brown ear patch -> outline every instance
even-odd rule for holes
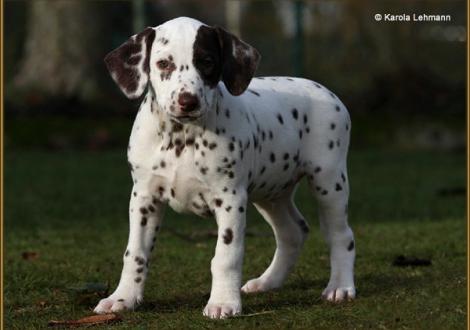
[[[104,59],[106,65],[112,77],[125,95],[130,98],[138,98],[144,91],[148,81],[150,52],[155,36],[155,30],[147,27],[144,31],[132,37],[122,45],[111,52]],[[142,54],[142,49],[145,42],[145,54]]]
[[[223,64],[222,73],[222,80],[231,94],[236,95],[242,94],[247,88],[255,72],[261,57],[258,51],[253,47],[244,42],[232,34],[220,27],[215,27],[217,32],[222,51]]]
[[[222,79],[228,91],[233,95],[240,95],[246,90],[254,74],[260,59],[260,55],[256,49],[242,41],[232,34],[219,27],[211,27],[203,25],[198,30],[193,48],[193,63],[197,69],[206,85],[213,87]]]
[[[221,47],[219,43],[218,35],[215,29],[209,26],[201,25],[198,30],[193,46],[193,64],[198,71],[205,84],[212,88],[216,86],[220,80],[222,69],[222,62]],[[207,59],[212,60],[208,63]]]

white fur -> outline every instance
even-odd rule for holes
[[[150,80],[155,89],[157,97],[148,92],[136,117],[129,143],[128,157],[133,169],[132,174],[134,185],[130,201],[130,234],[121,279],[117,288],[111,296],[100,301],[94,312],[101,313],[131,309],[142,301],[144,284],[148,269],[145,265],[149,260],[157,226],[161,225],[165,203],[178,212],[190,212],[204,216],[211,210],[217,221],[219,234],[215,254],[211,264],[213,278],[210,298],[203,314],[212,318],[223,318],[241,313],[240,291],[247,293],[267,290],[280,287],[294,265],[306,236],[306,231],[299,224],[303,217],[294,205],[293,198],[298,180],[305,174],[318,201],[321,228],[331,251],[331,278],[322,295],[328,300],[337,301],[354,298],[353,268],[355,249],[347,249],[353,240],[353,234],[347,223],[347,204],[349,192],[346,164],[350,127],[350,120],[347,110],[337,97],[324,87],[306,79],[281,77],[255,78],[241,96],[231,96],[222,82],[215,88],[211,89],[204,85],[192,63],[192,48],[197,29],[203,23],[180,17],[156,28],[156,40],[163,37],[169,40],[167,46],[152,47]],[[241,278],[244,247],[244,234],[248,201],[252,202],[272,227],[276,238],[277,247],[272,263],[260,277],[249,281],[242,287]],[[185,123],[182,131],[171,132],[173,125],[169,107],[176,99],[181,88],[198,95],[201,100],[201,116],[197,121]],[[158,59],[173,55],[177,69],[181,65],[189,65],[191,69],[174,73],[170,80],[160,81],[158,71],[154,64]],[[185,146],[177,158],[175,151],[177,138],[184,143],[194,140],[194,144]],[[140,209],[153,205],[154,211],[142,214]],[[232,241],[227,245],[227,228],[232,231]],[[254,189],[248,193],[250,180],[256,184]],[[253,134],[259,142],[255,150]],[[240,140],[242,145],[243,159],[240,154]],[[140,225],[145,216],[146,226]]]

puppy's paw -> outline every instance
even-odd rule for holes
[[[238,315],[240,315],[242,310],[240,302],[226,303],[213,303],[209,302],[204,309],[203,314],[205,316],[214,319],[222,319]]]
[[[142,298],[125,296],[121,295],[115,293],[107,298],[101,300],[95,308],[94,311],[97,314],[103,314],[115,312],[121,312],[127,310],[133,310],[142,302]]]
[[[279,285],[276,285],[270,281],[262,278],[263,277],[259,277],[259,278],[252,279],[247,282],[240,290],[244,293],[252,293],[263,292],[279,287]]]
[[[329,286],[323,291],[322,296],[322,298],[328,301],[337,303],[338,302],[348,301],[354,299],[356,295],[356,292],[354,286],[337,287],[335,286]]]

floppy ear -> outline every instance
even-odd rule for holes
[[[234,35],[221,28],[216,26],[216,30],[221,48],[222,60],[222,80],[229,92],[233,95],[237,96],[243,93],[247,88],[255,72],[261,57],[258,51],[253,47],[242,41]]]
[[[133,36],[123,44],[114,50],[107,54],[104,60],[107,67],[113,79],[117,84],[121,90],[128,98],[133,99],[140,97],[146,88],[149,78],[149,62],[150,52],[155,36],[155,30],[149,27],[140,33]]]

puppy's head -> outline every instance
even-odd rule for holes
[[[112,77],[126,96],[130,98],[137,98],[141,96],[148,86],[155,94],[159,108],[178,121],[188,121],[196,119],[203,115],[208,110],[213,108],[217,84],[222,80],[230,94],[239,95],[246,90],[253,76],[259,62],[260,56],[256,49],[242,41],[232,34],[219,27],[211,27],[189,18],[182,17],[167,22],[155,28],[147,28],[139,34],[133,36],[119,47],[108,54],[105,58],[105,62]]]

